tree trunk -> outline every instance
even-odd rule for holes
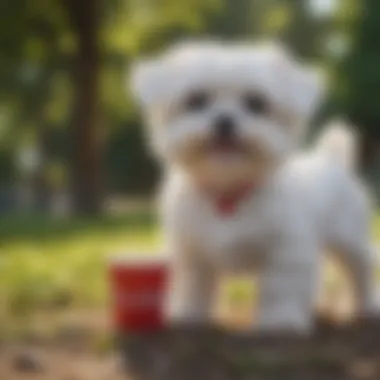
[[[38,167],[34,176],[34,199],[36,208],[38,212],[46,213],[50,211],[51,202],[52,190],[48,181],[47,176],[47,165],[49,161],[50,157],[50,128],[44,124],[41,123],[39,126],[38,133],[37,150],[38,148],[39,162]]]
[[[359,162],[360,160],[360,167],[362,171],[367,171],[365,170],[371,169],[379,162],[380,154],[380,141],[376,137],[369,134],[364,134],[361,140],[360,153]]]
[[[100,120],[99,90],[98,86],[100,63],[100,56],[98,34],[98,4],[100,0],[68,0],[63,2],[67,7],[71,21],[77,36],[78,46],[76,59],[74,64],[73,81],[76,93],[71,134],[71,174],[70,178],[71,192],[71,200],[73,212],[80,214],[94,215],[101,212],[103,194],[102,187],[102,170],[101,166],[103,150],[103,143],[100,132],[99,118]]]

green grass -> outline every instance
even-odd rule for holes
[[[50,218],[32,217],[28,218],[17,216],[0,219],[0,325],[2,318],[10,318],[25,317],[36,311],[76,308],[84,309],[105,307],[107,299],[106,263],[108,257],[118,251],[154,251],[159,245],[160,236],[157,232],[156,223],[150,212],[132,213],[122,217],[94,219],[55,220]],[[237,299],[245,298],[248,293],[246,283],[242,282],[231,288],[232,296]],[[380,239],[380,218],[376,218],[374,225],[374,235]]]
[[[140,213],[114,218],[104,218],[96,220],[77,219],[73,220],[55,220],[47,218],[24,218],[16,217],[0,220],[0,317],[24,316],[36,310],[55,309],[74,307],[86,308],[101,305],[105,302],[107,289],[106,272],[107,257],[119,251],[134,251],[154,250],[158,243],[158,236],[152,215],[148,213]]]

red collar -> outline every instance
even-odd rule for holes
[[[254,183],[247,183],[227,192],[220,193],[213,191],[207,191],[212,198],[214,203],[215,208],[218,214],[225,217],[229,217],[233,215],[236,211],[240,203],[256,190],[256,187]]]

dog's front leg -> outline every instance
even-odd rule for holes
[[[272,332],[270,333],[283,332],[308,333],[312,326],[313,309],[317,284],[318,264],[318,258],[316,246],[309,242],[294,238],[276,247],[270,257],[260,274],[260,282],[258,327],[259,331]]]
[[[215,274],[211,267],[197,257],[196,252],[178,252],[173,259],[170,282],[168,293],[167,316],[169,321],[176,324],[197,324],[207,324],[210,320],[214,298],[215,284]]]

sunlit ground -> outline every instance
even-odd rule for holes
[[[117,252],[133,253],[145,251],[155,252],[160,244],[159,232],[153,217],[149,211],[127,213],[123,216],[104,218],[97,220],[54,220],[43,218],[22,218],[14,216],[0,221],[0,336],[9,338],[24,334],[30,334],[33,329],[50,334],[51,325],[65,317],[89,318],[95,323],[107,323],[108,302],[107,273],[107,258]],[[234,280],[223,287],[222,298],[219,309],[220,313],[233,316],[233,309],[253,310],[254,291],[249,280]],[[334,271],[329,270],[327,290],[332,300],[339,291],[339,282],[335,277]],[[374,220],[374,237],[380,240],[380,217]],[[246,321],[250,316],[235,312],[235,320]]]
[[[114,354],[114,344],[108,299],[107,263],[108,257],[116,252],[135,253],[150,251],[154,253],[160,245],[159,231],[150,211],[129,212],[125,215],[94,220],[54,220],[43,218],[22,218],[17,216],[0,220],[0,379],[19,380],[21,376],[35,375],[44,380],[67,378],[101,380],[126,378],[116,361],[121,357]],[[251,322],[255,307],[255,289],[250,278],[223,281],[217,309],[220,322],[227,322],[230,327],[242,328]],[[337,300],[342,300],[342,280],[331,267],[328,271],[326,290],[334,307],[338,305]],[[374,220],[374,236],[380,239],[380,217]],[[258,362],[251,357],[246,372],[250,374],[252,363]]]

